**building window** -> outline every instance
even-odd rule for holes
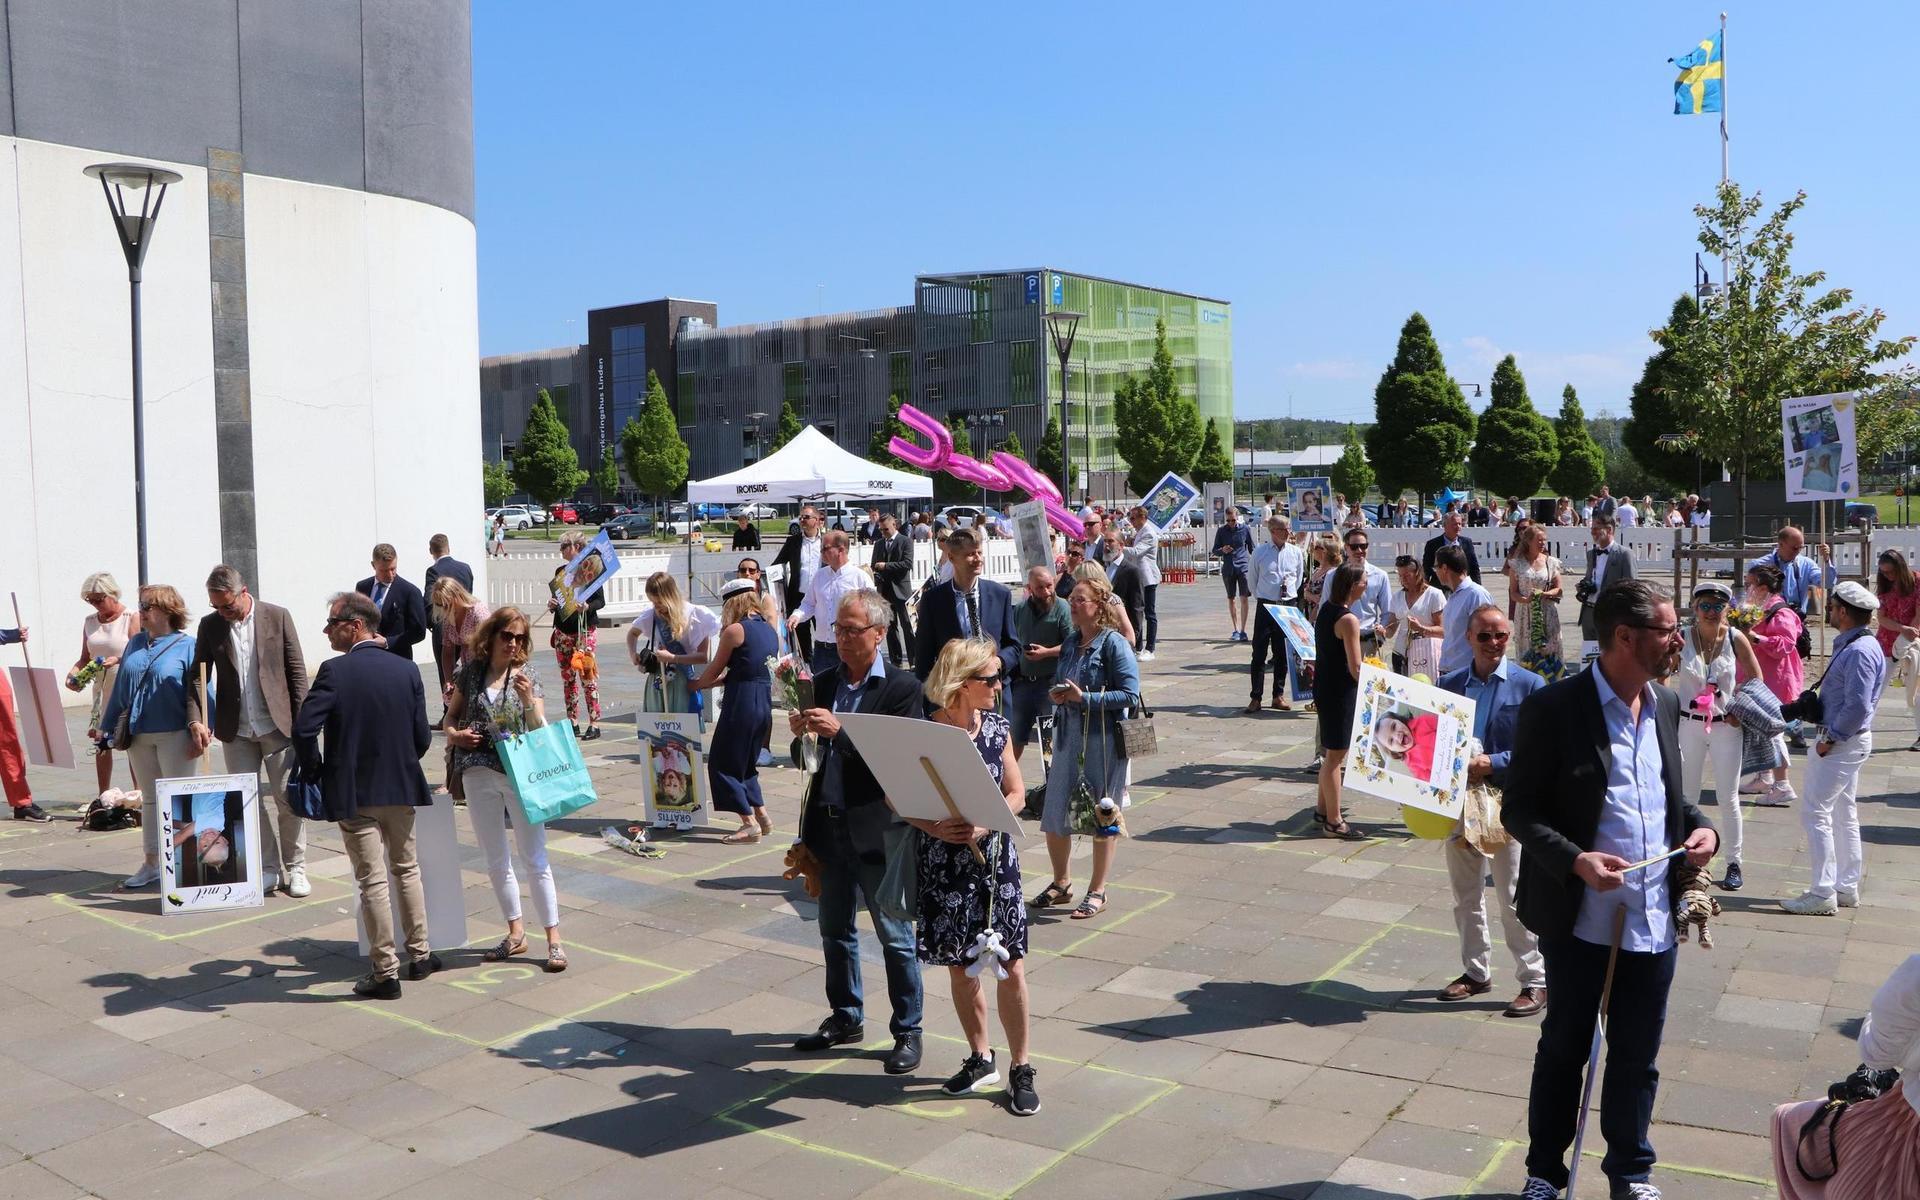
[[[904,403],[910,401],[911,391],[911,352],[895,352],[888,355],[889,390],[891,398],[897,399]]]
[[[1030,340],[1013,342],[1010,347],[1010,391],[1013,404],[1035,404],[1039,399],[1036,384],[1036,343]]]
[[[678,425],[685,426],[695,424],[689,414],[698,412],[696,396],[695,374],[691,372],[682,372],[677,375],[676,398],[676,420]]]
[[[993,340],[993,314],[991,285],[986,282],[977,282],[971,285],[971,330],[970,339],[974,344]]]
[[[644,401],[647,376],[645,327],[641,325],[617,326],[611,332],[612,359],[610,366],[608,417],[611,437],[617,438],[629,420],[636,419]]]
[[[790,362],[783,366],[783,402],[790,404],[799,412],[805,405],[808,365],[803,362]]]

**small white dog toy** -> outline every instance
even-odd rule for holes
[[[966,957],[974,961],[965,969],[968,976],[976,978],[990,966],[995,977],[1000,980],[1007,980],[1009,974],[1004,964],[1010,957],[1009,952],[1003,943],[997,930],[990,929],[977,935],[975,942],[966,952]]]

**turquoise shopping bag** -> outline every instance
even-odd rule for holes
[[[517,798],[522,817],[530,824],[543,824],[581,809],[597,800],[571,721],[560,721],[500,741],[498,751]]]

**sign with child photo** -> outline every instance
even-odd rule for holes
[[[1361,669],[1345,782],[1347,788],[1456,819],[1464,803],[1474,711],[1471,700],[1367,663]]]

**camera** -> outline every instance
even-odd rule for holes
[[[1823,719],[1823,705],[1818,693],[1812,689],[1805,689],[1796,699],[1780,706],[1783,720],[1790,723],[1797,720],[1809,725],[1819,725]]]
[[[1575,591],[1577,601],[1584,605],[1591,602],[1597,590],[1593,580],[1589,578],[1583,578],[1577,582]]]
[[[1872,1069],[1863,1064],[1846,1078],[1830,1085],[1828,1092],[1829,1099],[1838,1102],[1857,1103],[1875,1099],[1893,1087],[1899,1081],[1899,1072],[1895,1069]]]
[[[642,648],[637,655],[639,668],[648,675],[659,671],[661,667],[657,654],[652,648]]]

